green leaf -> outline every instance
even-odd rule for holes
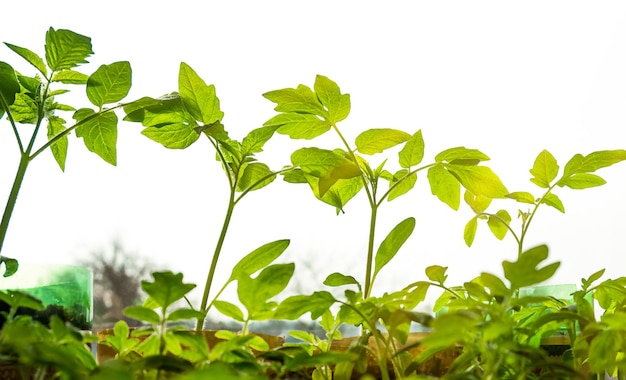
[[[506,195],[506,198],[509,198],[517,201],[517,202],[529,204],[535,204],[535,200],[534,196],[530,193],[526,192],[513,192]]]
[[[275,176],[266,164],[256,162],[246,165],[237,184],[237,191],[253,190],[257,190],[266,186],[275,180]]]
[[[335,287],[349,285],[357,285],[360,291],[361,284],[352,276],[345,275],[337,272],[330,274],[324,281],[323,284],[329,286]]]
[[[458,210],[460,203],[460,185],[456,177],[443,167],[443,165],[436,165],[428,169],[428,173],[427,175],[431,189],[431,193],[454,210]]]
[[[301,84],[296,88],[287,88],[268,92],[262,95],[265,98],[277,104],[274,111],[283,112],[301,113],[317,115],[325,118],[328,114],[314,92],[307,86]]]
[[[322,183],[322,180],[311,176],[306,176],[307,179],[316,197],[322,201],[335,207],[338,213],[343,210],[343,208],[363,187],[363,182],[360,177],[350,178],[352,179],[327,180],[329,183]]]
[[[237,306],[229,302],[219,300],[213,301],[213,306],[222,314],[239,322],[244,322],[245,320],[242,310]]]
[[[437,265],[433,265],[431,266],[430,266],[425,269],[425,273],[429,279],[430,280],[439,284],[443,285],[445,282],[447,278],[446,272],[448,268],[446,267],[441,266]]]
[[[123,309],[123,314],[128,317],[135,319],[139,321],[154,325],[159,324],[160,320],[159,314],[155,311],[149,308],[142,306],[130,306]]]
[[[5,110],[5,107],[11,106],[14,102],[16,98],[16,94],[20,93],[20,85],[18,81],[17,76],[13,68],[9,64],[0,61],[0,109]]]
[[[326,291],[317,291],[310,295],[297,295],[288,297],[279,304],[276,311],[275,319],[279,319],[296,320],[306,313],[310,312],[312,320],[316,320],[333,305],[336,301],[332,294]]]
[[[185,149],[199,139],[200,136],[195,129],[184,123],[176,123],[158,127],[146,127],[141,133],[150,139],[161,144],[165,147],[171,149]]]
[[[275,264],[265,267],[255,279],[247,276],[242,276],[238,278],[238,288],[237,293],[241,302],[246,308],[251,315],[257,311],[261,310],[263,305],[271,298],[277,295],[284,290],[292,276],[295,268],[292,262],[287,264]]]
[[[76,128],[76,137],[82,137],[87,148],[98,155],[107,162],[113,165],[116,165],[117,124],[118,120],[115,112],[106,112],[96,113],[90,109],[83,108],[75,112],[73,118],[82,124]]]
[[[357,149],[360,153],[371,155],[377,153],[381,153],[385,150],[407,141],[411,138],[411,135],[403,131],[392,129],[369,129],[359,134],[356,139],[355,142]]]
[[[558,182],[559,187],[566,186],[572,189],[583,189],[600,186],[606,184],[606,181],[598,175],[585,173],[579,173],[563,179]]]
[[[412,189],[413,189],[416,183],[417,179],[417,173],[413,173],[405,177],[402,176],[400,180],[397,180],[392,183],[393,187],[390,191],[388,197],[388,201],[391,201],[407,193]],[[395,174],[394,178],[398,176],[399,172]],[[404,174],[405,170],[402,171]]]
[[[255,153],[259,153],[263,151],[263,147],[268,140],[273,136],[277,128],[278,127],[273,126],[271,127],[262,127],[254,129],[247,134],[242,141],[242,148],[244,156],[250,155]]]
[[[45,77],[47,77],[47,68],[42,58],[38,55],[30,50],[26,48],[20,47],[9,43],[5,43],[6,46],[19,55],[23,58],[33,66]]]
[[[24,93],[18,93],[15,95],[15,99],[13,103],[9,108],[11,112],[13,118],[16,122],[28,124],[36,124],[38,120],[38,108],[37,104],[31,97]]]
[[[533,167],[530,172],[533,176],[530,181],[542,188],[549,188],[551,183],[556,177],[558,175],[559,167],[556,160],[551,153],[544,149],[536,158]]]
[[[266,267],[278,258],[286,250],[290,243],[290,240],[278,240],[263,245],[250,253],[244,257],[233,267],[229,282],[244,276],[249,276]]]
[[[361,170],[353,161],[349,159],[341,152],[333,151],[317,148],[302,148],[295,151],[291,156],[291,160],[293,165],[301,168],[304,173],[320,178],[333,179],[347,179],[359,176],[361,175]]]
[[[529,286],[535,285],[545,281],[552,277],[560,265],[559,261],[540,268],[537,267],[548,258],[548,247],[544,245],[540,245],[523,252],[518,258],[517,262],[503,261],[502,265],[504,270],[505,277],[510,281],[512,290],[518,289]]]
[[[186,107],[196,120],[200,120],[205,124],[211,124],[222,119],[224,115],[220,108],[220,103],[216,93],[215,86],[206,84],[190,66],[181,61],[179,75],[179,92]]]
[[[116,62],[109,65],[102,65],[88,78],[87,85],[87,96],[91,103],[100,108],[104,105],[120,101],[128,94],[132,85],[132,70],[129,62],[124,61],[122,62]]]
[[[463,147],[456,147],[445,150],[441,152],[435,157],[435,161],[439,163],[442,162],[451,162],[457,160],[459,160],[488,161],[489,157],[483,153],[478,150],[474,149],[470,149]]]
[[[267,127],[278,127],[277,131],[278,133],[287,135],[293,139],[312,139],[321,135],[330,130],[331,124],[315,115],[303,113],[282,113],[273,117],[263,125]]]
[[[166,271],[164,272],[156,272],[152,273],[154,280],[153,282],[143,281],[140,283],[142,288],[161,308],[165,309],[174,303],[180,300],[189,292],[197,286],[194,284],[183,283],[183,273],[174,273],[170,271]]]
[[[9,258],[5,256],[0,256],[0,264],[4,264],[5,268],[5,270],[3,274],[3,277],[9,277],[16,273],[19,267],[18,261],[12,258]]]
[[[88,63],[86,58],[93,54],[90,38],[73,32],[69,30],[60,29],[56,30],[50,28],[46,34],[45,55],[48,66],[54,71],[60,71],[73,68],[81,64]]]
[[[314,89],[318,99],[328,112],[327,122],[334,124],[347,118],[351,106],[349,94],[342,94],[337,84],[325,76],[317,75],[314,85]]]
[[[396,254],[413,232],[415,225],[415,218],[410,217],[397,224],[382,242],[377,251],[375,258],[374,278],[378,273]]]
[[[64,172],[67,153],[68,145],[68,139],[66,135],[50,146],[51,151],[56,161],[60,167]],[[47,135],[49,140],[66,130],[65,124],[65,120],[55,116],[48,117]]]
[[[557,195],[550,193],[549,192],[541,201],[541,203],[545,204],[554,208],[563,213],[565,213],[565,210],[563,205],[560,199]]]
[[[470,247],[472,246],[477,230],[478,225],[477,221],[477,217],[475,216],[469,220],[464,229],[464,240],[467,246]]]
[[[487,223],[490,229],[493,234],[498,240],[502,240],[506,235],[509,230],[507,226],[510,225],[511,217],[509,213],[505,210],[500,210],[496,212],[496,216],[490,215]]]
[[[598,151],[591,153],[583,158],[581,163],[575,172],[580,173],[588,173],[593,172],[601,168],[607,167],[619,162],[626,160],[626,150],[607,150],[603,151]]]
[[[177,309],[172,312],[167,316],[167,320],[171,322],[194,319],[201,319],[205,318],[205,313],[193,309],[187,308],[180,308],[182,309]]]
[[[504,198],[509,192],[499,178],[490,168],[483,166],[469,166],[448,164],[447,168],[459,181],[464,187],[475,195],[491,198]]]
[[[2,290],[0,293],[0,300],[6,303],[10,308],[15,309],[22,307],[34,310],[44,310],[45,307],[41,300],[32,295],[20,290]],[[9,277],[5,272],[4,277]]]
[[[466,190],[464,193],[464,200],[470,207],[475,213],[482,213],[488,208],[491,203],[492,199],[487,197],[479,196],[481,195],[476,195],[471,192]]]
[[[400,166],[407,169],[413,166],[418,165],[422,161],[424,156],[425,144],[422,135],[422,131],[418,130],[415,134],[410,137],[399,153],[399,162]]]
[[[76,71],[70,70],[65,70],[60,72],[56,72],[52,78],[51,82],[60,82],[66,84],[75,84],[79,85],[83,84],[87,84],[89,77],[88,75]]]

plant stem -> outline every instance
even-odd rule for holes
[[[207,307],[208,299],[219,257],[227,232],[234,209],[235,205],[234,199],[235,195],[235,187],[231,188],[229,202],[222,228],[219,238],[214,251],[210,269],[208,275],[203,294],[200,310],[207,312]],[[198,318],[196,326],[196,330],[199,331],[203,328],[204,319]]]
[[[368,247],[368,251],[366,267],[366,272],[364,290],[364,298],[368,298],[370,296],[372,284],[372,272],[374,245],[375,230],[376,226],[377,214],[378,207],[374,204],[371,208],[370,227],[369,232]]]
[[[5,209],[0,226],[0,253],[2,250],[3,245],[6,236],[10,219],[15,206],[19,191],[23,181],[30,160],[28,151],[21,154],[21,156],[18,168]]]

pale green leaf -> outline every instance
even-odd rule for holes
[[[170,271],[165,271],[163,272],[153,272],[152,275],[154,280],[152,282],[148,281],[142,281],[141,284],[142,289],[148,294],[151,299],[157,303],[159,307],[165,309],[178,301],[182,300],[184,296],[196,287],[196,284],[184,283],[183,280],[183,273],[174,273]]]
[[[437,165],[428,169],[428,178],[431,190],[431,193],[454,210],[458,210],[460,203],[460,185],[457,179],[441,165]]]
[[[517,201],[517,202],[529,204],[535,204],[535,198],[531,193],[525,192],[514,192],[507,194],[506,197]]]
[[[273,136],[275,131],[276,131],[277,127],[271,126],[273,127],[262,127],[254,129],[246,135],[242,141],[242,148],[244,155],[249,155],[263,151],[263,147],[268,140]]]
[[[425,273],[430,281],[436,282],[436,283],[440,284],[444,284],[447,278],[447,277],[446,273],[448,268],[446,267],[441,266],[437,265],[434,265],[430,266],[425,269]]]
[[[370,155],[383,152],[385,150],[405,142],[411,138],[411,135],[403,131],[392,129],[369,129],[358,135],[355,141],[356,146],[358,151],[361,153]]]
[[[109,65],[102,65],[87,79],[87,96],[91,103],[100,108],[104,105],[120,101],[128,94],[132,85],[132,70],[129,62],[125,61],[121,62],[116,62]]]
[[[240,301],[246,308],[250,314],[254,314],[259,311],[263,311],[266,302],[271,298],[277,295],[285,289],[293,274],[295,266],[292,262],[287,264],[275,264],[265,267],[256,278],[245,276],[238,277],[238,282],[237,293]]]
[[[286,250],[290,243],[290,240],[278,240],[263,245],[253,251],[244,257],[233,267],[229,282],[234,280],[242,276],[249,276],[258,271],[268,266],[279,257]]]
[[[237,184],[237,191],[253,190],[257,190],[266,186],[272,182],[275,178],[275,174],[273,174],[267,165],[262,163],[254,162],[246,165]]]
[[[550,187],[550,183],[558,176],[559,167],[556,160],[551,153],[544,149],[536,158],[533,167],[530,172],[533,176],[530,181],[542,188],[546,188]]]
[[[482,213],[488,208],[491,203],[492,199],[487,197],[479,196],[481,195],[476,195],[471,192],[466,190],[464,193],[464,200],[470,207],[475,213]]]
[[[324,281],[323,284],[329,286],[335,287],[349,285],[356,285],[360,288],[360,283],[352,276],[345,275],[337,272],[330,274]]]
[[[56,30],[50,28],[46,34],[45,57],[49,67],[54,71],[60,71],[73,68],[81,64],[88,63],[86,58],[93,54],[90,38],[71,31],[62,29]]]
[[[37,103],[30,97],[22,92],[15,95],[15,99],[13,103],[9,108],[11,112],[13,119],[17,122],[27,124],[36,124],[38,120],[38,110]]]
[[[609,150],[593,152],[588,155],[584,157],[583,162],[579,168],[577,172],[581,172],[588,173],[593,172],[601,168],[607,167],[619,162],[626,160],[626,150],[620,150]]]
[[[563,213],[565,212],[564,206],[563,205],[560,199],[557,195],[550,193],[545,196],[541,202],[542,203],[552,207]]]
[[[404,168],[409,168],[418,165],[423,159],[424,155],[425,145],[422,134],[422,130],[418,130],[414,135],[412,135],[400,151],[399,154],[399,162],[400,166]]]
[[[499,178],[490,168],[483,166],[472,166],[447,164],[447,168],[467,190],[471,191],[475,195],[491,198],[504,198],[509,192]]]
[[[405,176],[400,177],[400,179],[394,181],[390,184],[393,186],[389,192],[388,197],[388,201],[391,201],[405,194],[415,187],[417,180],[417,173],[413,173],[405,177]]]
[[[338,213],[342,211],[344,206],[363,188],[363,182],[360,177],[356,177],[348,179],[341,179],[337,180],[329,187],[320,184],[320,179],[312,176],[306,176],[307,179],[316,197],[322,201],[335,207]]]
[[[181,308],[173,311],[167,316],[167,320],[171,322],[179,321],[183,320],[204,319],[206,314],[197,310],[186,308]]]
[[[396,254],[412,233],[415,227],[415,218],[410,217],[397,224],[383,241],[376,252],[374,270],[374,278],[378,273]]]
[[[283,113],[275,116],[266,122],[263,126],[270,127],[279,127],[277,131],[278,133],[287,135],[293,139],[311,139],[321,135],[330,130],[331,124],[315,115],[302,113]]]
[[[73,117],[76,121],[82,124],[76,128],[76,136],[82,138],[87,148],[98,155],[107,162],[116,166],[117,119],[116,114],[112,112],[96,113],[93,110],[84,108],[77,111]]]
[[[507,226],[511,223],[511,217],[509,213],[505,210],[500,210],[496,212],[495,216],[490,215],[487,222],[488,226],[493,234],[498,240],[502,240],[506,235],[509,230]]]
[[[463,147],[455,147],[443,151],[436,155],[435,160],[437,162],[451,162],[455,160],[469,160],[486,161],[490,160],[488,156],[478,150],[474,149],[470,149]]]
[[[240,322],[244,322],[245,319],[242,310],[237,306],[229,302],[219,300],[213,301],[213,306],[222,314],[236,321]]]
[[[66,84],[87,84],[89,77],[88,75],[72,70],[66,70],[55,73],[52,79],[52,82],[60,82]]]
[[[477,221],[477,217],[476,216],[471,219],[468,222],[464,228],[464,240],[467,246],[470,247],[472,246],[477,230],[478,225]]]
[[[62,171],[64,171],[68,147],[68,141],[67,134],[50,146],[52,154]],[[63,132],[67,129],[65,126],[65,120],[58,117],[48,117],[47,134],[48,140],[52,139],[55,136]]]
[[[9,43],[5,43],[6,46],[19,55],[23,58],[33,66],[45,77],[47,77],[47,68],[42,58],[38,55],[30,50],[26,48],[20,47]]]
[[[295,320],[299,318],[303,315],[310,312],[312,320],[316,320],[332,306],[336,301],[332,294],[326,291],[317,291],[310,295],[297,295],[288,297],[279,304],[276,311],[275,319],[280,320],[280,319]]]
[[[606,184],[606,181],[598,175],[585,173],[579,173],[563,179],[558,182],[558,186],[566,186],[573,189],[583,189],[600,186]]]
[[[314,89],[318,99],[328,112],[328,117],[327,121],[332,124],[339,122],[347,118],[349,114],[351,105],[349,94],[342,94],[338,85],[327,77],[321,75],[317,75],[315,80]]]
[[[175,149],[182,149],[186,148],[198,140],[199,136],[200,136],[195,129],[184,123],[173,123],[175,124],[170,124],[160,127],[146,127],[141,133],[152,140],[161,144],[166,148]]]
[[[181,62],[180,66],[178,83],[180,96],[181,96],[186,107],[196,120],[200,120],[205,124],[211,124],[222,119],[224,115],[220,108],[220,103],[214,85],[207,85],[203,79],[186,63]]]
[[[548,248],[544,245],[540,245],[523,252],[518,258],[517,262],[504,261],[502,265],[504,270],[505,277],[510,281],[512,290],[521,289],[519,288],[535,285],[545,281],[552,277],[560,265],[559,261],[542,267],[538,267],[548,258]]]
[[[320,116],[321,117],[327,117],[328,114],[314,92],[308,87],[301,84],[296,89],[288,88],[268,92],[262,95],[269,100],[277,104],[275,110],[279,112],[306,113]]]
[[[155,325],[160,322],[160,318],[158,313],[151,309],[143,306],[129,306],[123,310],[123,314],[128,317],[135,319],[142,322]]]
[[[291,154],[291,160],[293,165],[300,168],[305,173],[319,178],[338,179],[348,179],[362,175],[360,169],[353,161],[349,159],[341,152],[337,151],[333,151],[317,148],[302,148]]]

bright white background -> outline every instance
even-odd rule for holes
[[[352,97],[352,114],[340,126],[351,141],[366,128],[394,127],[412,133],[421,128],[426,142],[426,164],[441,150],[460,145],[480,149],[491,157],[491,165],[511,191],[540,191],[527,180],[534,158],[543,148],[552,151],[561,166],[575,153],[586,154],[599,149],[626,149],[626,3],[619,1],[588,2],[574,1],[447,1],[443,2],[377,1],[98,1],[15,1],[2,4],[0,39],[42,53],[46,28],[69,29],[91,37],[95,54],[81,70],[90,74],[101,64],[127,59],[133,67],[133,87],[127,100],[176,91],[179,62],[187,62],[208,82],[216,85],[228,131],[238,139],[273,116],[272,104],[260,95],[266,91],[305,84],[312,86],[316,74],[327,75]],[[207,141],[201,140],[185,151],[170,151],[140,135],[141,126],[124,122],[119,126],[117,167],[112,167],[87,151],[81,141],[71,136],[66,172],[62,174],[48,152],[29,167],[2,254],[28,261],[74,262],[118,239],[158,267],[184,272],[188,280],[203,285],[226,205],[226,184]],[[276,239],[289,238],[293,241],[283,261],[297,261],[300,280],[294,290],[310,291],[328,274],[337,271],[363,278],[368,217],[364,196],[349,202],[344,215],[336,216],[333,208],[315,200],[307,188],[277,183],[245,199],[237,210],[219,267],[218,284],[230,274],[230,265],[257,246]],[[625,275],[626,163],[599,172],[609,183],[604,187],[582,191],[557,189],[567,211],[564,215],[548,207],[541,208],[528,237],[528,246],[548,242],[552,259],[564,261],[554,282],[574,282],[605,266],[610,276]],[[378,241],[399,221],[410,215],[417,217],[417,230],[395,260],[379,276],[378,293],[422,279],[425,266],[436,264],[449,266],[452,282],[467,280],[483,270],[499,272],[501,261],[515,256],[514,240],[496,241],[482,224],[473,248],[467,249],[462,238],[464,223],[472,216],[466,206],[456,213],[432,196],[424,174],[414,192],[382,207]],[[0,124],[0,201],[6,201],[19,156],[8,122]],[[280,135],[266,148],[274,154],[264,157],[275,170],[287,163],[290,151],[308,142],[292,142]],[[35,73],[7,48],[0,45],[0,58],[27,74]],[[515,217],[517,204],[510,201],[508,209]],[[331,148],[340,143],[328,138]]]

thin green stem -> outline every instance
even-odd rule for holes
[[[380,206],[382,203],[396,187],[400,185],[401,183],[412,175],[421,171],[437,165],[439,164],[437,163],[432,163],[409,172],[405,175],[389,186],[389,188],[380,198],[377,203],[377,206]]]
[[[375,204],[371,209],[370,223],[368,243],[368,251],[366,267],[366,272],[364,290],[364,298],[368,298],[370,296],[373,283],[374,279],[372,275],[374,244],[375,231],[376,227],[377,215],[378,208]]]
[[[6,237],[10,220],[15,207],[20,188],[21,188],[28,165],[30,161],[27,152],[22,153],[17,171],[5,208],[0,225],[0,252],[2,252],[2,248]]]
[[[546,197],[550,194],[558,182],[557,180],[553,185],[549,187],[547,191],[544,194],[539,201],[537,201],[533,210],[528,218],[522,226],[522,231],[518,243],[518,258],[523,252],[523,244],[531,222],[533,219],[539,207],[543,202]]]
[[[487,216],[498,220],[499,221],[509,230],[519,246],[521,245],[521,241],[520,239],[515,232],[508,222],[501,218],[499,215],[495,214],[486,213],[482,212],[484,213],[479,213],[476,215],[481,216]]]

